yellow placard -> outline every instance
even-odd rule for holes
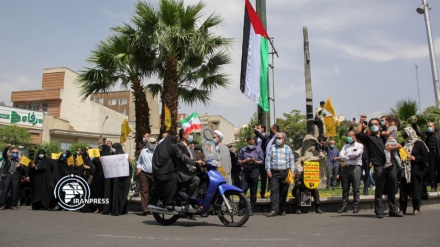
[[[71,157],[67,158],[67,163],[70,167],[71,166],[74,164],[74,160],[73,156],[69,156]]]
[[[78,166],[82,166],[83,164],[84,163],[81,155],[78,155],[76,159],[76,165]]]
[[[100,157],[100,152],[98,148],[93,148],[95,149],[89,149],[88,151],[89,157]]]
[[[20,162],[20,164],[23,164],[24,166],[28,166],[30,162],[30,159],[25,156],[22,156]]]
[[[409,154],[408,153],[404,148],[400,148],[399,150],[399,154],[402,160],[403,161],[407,160]]]
[[[309,161],[304,163],[303,168],[303,173],[304,183],[308,189],[313,189],[317,188],[320,182],[320,167],[319,162],[315,162]]]
[[[60,152],[58,153],[52,153],[51,155],[51,159],[56,160],[60,158],[58,157],[60,157],[62,153]]]

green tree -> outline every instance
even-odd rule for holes
[[[154,70],[161,82],[147,85],[148,89],[155,95],[160,95],[162,103],[161,128],[161,134],[165,131],[164,118],[164,105],[169,108],[171,115],[171,129],[177,130],[177,119],[179,100],[184,103],[192,105],[193,103],[200,102],[205,104],[209,101],[212,90],[222,87],[226,87],[228,83],[228,76],[221,71],[222,66],[230,63],[231,59],[226,52],[231,40],[213,34],[211,30],[223,22],[219,15],[213,14],[202,20],[202,11],[205,6],[202,2],[184,7],[184,1],[174,0],[161,0],[157,11],[152,5],[142,2],[136,3],[135,13],[132,19],[134,27],[127,25],[114,29],[127,35],[136,47],[147,49],[153,46],[155,51]],[[148,38],[148,44],[141,41]]]
[[[75,143],[70,146],[69,151],[73,152],[71,153],[76,153],[77,149],[79,148],[83,149],[87,147],[88,145],[86,143],[82,143],[78,142],[79,143]]]
[[[398,117],[400,121],[400,129],[411,126],[412,119],[414,116],[418,118],[418,123],[423,125],[426,124],[426,120],[422,116],[418,114],[419,107],[416,101],[408,99],[404,100],[402,100],[398,101],[394,107],[390,109],[389,115],[393,115]]]
[[[247,145],[247,141],[246,141],[248,137],[255,137],[254,130],[254,126],[258,125],[258,121],[256,113],[254,113],[253,118],[252,116],[248,124],[241,127],[239,131],[238,142],[237,141],[236,146],[237,150],[239,150]]]
[[[425,110],[422,115],[423,115],[424,119],[425,118],[427,122],[434,122],[437,126],[438,129],[440,126],[438,125],[440,118],[440,110],[439,108],[435,106],[431,106],[426,109]],[[425,125],[424,127],[426,127]]]
[[[3,148],[9,143],[16,146],[21,145],[25,147],[29,147],[30,144],[32,139],[30,134],[26,128],[19,127],[14,125],[9,125],[11,126],[5,126],[1,128],[0,129],[0,135],[1,139],[0,146]]]
[[[136,119],[135,126],[135,143],[142,143],[144,133],[150,132],[150,120],[149,107],[146,98],[144,79],[145,76],[151,75],[154,51],[147,46],[139,46],[139,44],[134,45],[131,41],[131,37],[124,34],[117,33],[106,40],[100,42],[96,49],[91,52],[92,53],[88,61],[94,66],[81,71],[77,81],[81,89],[81,93],[83,101],[92,94],[100,92],[107,92],[116,86],[121,85],[126,88],[130,88],[133,95],[133,99]],[[136,156],[139,154],[140,148],[137,144],[136,149]],[[148,43],[148,38],[142,41]]]
[[[283,113],[284,118],[276,118],[276,122],[279,126],[281,132],[285,132],[287,136],[288,145],[294,149],[296,145],[298,140],[303,138],[307,133],[307,128],[306,115],[302,114],[301,115],[301,111],[293,109],[290,113]]]

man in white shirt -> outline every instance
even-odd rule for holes
[[[362,159],[362,155],[364,148],[362,144],[357,141],[354,131],[348,131],[347,143],[343,147],[337,160],[344,160],[345,165],[342,168],[342,177],[341,181],[343,190],[342,195],[342,201],[341,208],[337,213],[343,213],[347,212],[347,206],[349,194],[350,184],[352,185],[353,195],[353,213],[358,213],[359,209],[360,193],[359,188],[361,176]]]

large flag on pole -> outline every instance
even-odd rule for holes
[[[336,128],[335,121],[333,116],[325,116],[324,119],[325,128],[326,132],[326,136],[328,137],[332,137],[336,136]]]
[[[169,109],[165,103],[164,105],[164,123],[166,128],[165,129],[166,131],[170,130],[171,126],[171,114]]]
[[[269,58],[268,43],[268,35],[260,19],[249,1],[250,0],[245,0],[245,8],[243,34],[242,53],[240,87],[241,91],[250,99],[256,103],[265,111],[269,111],[268,79]]]
[[[332,116],[336,116],[335,110],[332,104],[330,97],[329,96],[324,106],[324,109],[329,112]]]
[[[127,137],[128,137],[128,136],[132,131],[126,119],[124,119],[122,124],[121,127],[121,131],[120,142],[121,144],[125,142]]]
[[[180,121],[180,125],[181,124],[185,134],[187,134],[194,130],[200,130],[202,127],[201,123],[198,116],[197,112],[195,112],[185,119]]]

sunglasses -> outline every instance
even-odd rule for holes
[[[284,139],[281,137],[276,137],[276,139]]]

